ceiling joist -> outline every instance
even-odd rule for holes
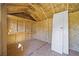
[[[79,11],[79,4],[78,3],[74,4],[60,3],[23,3],[25,4],[21,3],[19,4],[13,3],[15,4],[7,4],[7,6],[8,14],[18,16],[16,17],[20,17],[28,19],[35,21],[41,21],[52,17],[53,15],[53,14],[67,10],[71,13],[74,12]],[[67,7],[68,5],[68,9]]]

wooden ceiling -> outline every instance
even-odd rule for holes
[[[29,3],[21,4],[23,3],[17,4],[19,3],[15,4],[7,4],[7,9],[8,15],[9,15],[25,18],[23,19],[28,19],[36,21],[39,21],[47,19],[53,17],[53,14],[67,10],[70,12],[72,12],[79,11],[79,4],[75,3],[77,4],[73,4],[59,3],[60,4],[56,3]]]

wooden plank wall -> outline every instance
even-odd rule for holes
[[[16,18],[13,19],[9,18],[8,19],[8,38],[7,42],[8,46],[8,55],[22,55],[23,53],[22,52],[24,52],[25,45],[26,41],[31,39],[32,37],[32,25],[33,21],[20,19]],[[17,50],[18,52],[18,45],[19,43],[22,44],[23,48],[23,51],[21,51],[21,50],[20,48],[18,53]],[[15,54],[14,52],[15,50]],[[14,51],[13,52],[13,50],[14,50]]]

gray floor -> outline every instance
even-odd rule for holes
[[[27,51],[26,49],[26,53],[25,51],[24,56],[68,56],[66,55],[64,54],[62,55],[56,52],[52,51],[51,50],[51,44],[49,44],[49,43],[38,40],[31,40],[27,41],[29,42],[28,46],[29,45],[28,49],[26,46]],[[79,56],[79,52],[73,51],[74,50],[70,50],[70,55],[69,56]]]

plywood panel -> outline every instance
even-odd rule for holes
[[[22,21],[19,21],[19,22],[15,19],[16,20],[10,19],[8,19],[8,30],[9,34],[8,32],[8,38],[7,43],[8,41],[8,47],[7,45],[8,50],[6,51],[8,51],[8,55],[22,55],[23,50],[22,49],[21,51],[22,47],[18,48],[20,42],[23,46],[23,40],[25,39],[25,35],[24,30],[25,32],[25,27]]]
[[[30,21],[26,21],[26,30],[25,28],[26,34],[26,40],[27,40],[31,39],[32,33],[32,22]]]
[[[70,49],[74,50],[79,52],[79,11],[71,13],[69,15],[69,29],[70,33],[69,31],[70,35],[69,33],[70,36],[69,39],[70,37]]]
[[[51,27],[50,29],[51,25],[50,27],[49,23],[51,20],[52,19],[48,19],[34,23],[33,28],[33,39],[36,39],[44,41],[50,43],[51,41],[52,40],[48,38],[49,34],[49,32],[52,32],[50,31]]]
[[[8,34],[13,34],[17,32],[17,20],[14,20],[8,19]]]

